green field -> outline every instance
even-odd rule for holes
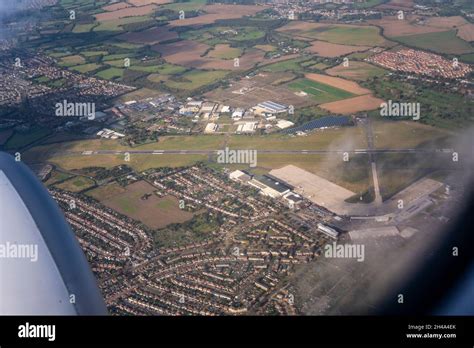
[[[86,62],[84,58],[82,56],[78,55],[73,55],[69,56],[66,56],[61,58],[59,62],[59,65],[65,67],[69,67],[76,66],[82,64],[83,64]]]
[[[353,61],[349,62],[349,66],[346,67],[342,64],[330,69],[325,71],[332,76],[337,76],[358,81],[364,81],[371,78],[381,76],[386,74],[388,72],[386,70],[376,66],[363,62]]]
[[[124,42],[122,43],[113,43],[112,46],[115,46],[120,48],[129,49],[131,50],[138,49],[144,46],[145,45],[133,43]]]
[[[115,60],[111,60],[104,62],[106,64],[110,66],[119,68],[123,68],[125,67],[125,63],[124,59],[119,59]],[[130,66],[133,66],[134,63],[136,63],[136,61],[135,59],[131,59],[130,62]]]
[[[151,17],[147,16],[133,16],[131,17],[126,17],[119,19],[99,22],[99,25],[94,28],[93,31],[121,31],[124,29],[120,26],[127,24],[144,22],[151,19]]]
[[[176,65],[168,64],[154,65],[144,66],[134,65],[132,64],[130,68],[132,70],[147,72],[152,73],[158,73],[162,75],[171,75],[180,74],[186,71],[186,68]]]
[[[100,71],[97,73],[96,74],[97,77],[104,79],[111,80],[119,78],[119,79],[123,77],[124,69],[117,68],[113,67],[115,68],[111,68],[104,70]]]
[[[37,128],[24,132],[15,132],[8,140],[5,145],[6,150],[14,149],[18,149],[28,145],[40,139],[45,137],[52,132],[48,129],[41,128]]]
[[[360,9],[373,7],[381,4],[387,1],[385,0],[366,0],[366,1],[359,3],[357,3],[357,2],[352,5],[353,6],[356,8],[362,8]]]
[[[64,181],[72,177],[72,175],[54,170],[53,170],[49,178],[45,183],[47,185],[51,185],[57,183],[61,181]]]
[[[81,73],[85,73],[93,71],[98,69],[102,66],[94,63],[90,63],[88,64],[79,65],[72,67],[71,68],[71,69]]]
[[[461,54],[474,52],[474,48],[472,47],[465,41],[456,36],[456,31],[452,30],[453,31],[438,32],[405,36],[392,38],[398,41],[409,46],[425,49],[441,53],[452,54]]]
[[[190,0],[188,1],[180,1],[169,4],[163,5],[162,8],[177,11],[183,10],[184,11],[196,11],[200,9],[207,4],[207,0]]]
[[[74,27],[73,32],[76,33],[82,33],[91,31],[92,28],[98,24],[95,23],[91,23],[93,24],[76,24]]]
[[[133,56],[133,54],[123,53],[119,54],[111,54],[104,57],[103,58],[104,61],[112,61],[121,59],[123,62],[123,59],[128,58],[132,58]]]
[[[312,30],[306,31],[301,35],[337,44],[370,46],[383,45],[387,42],[379,33],[379,28],[372,26],[360,26],[358,27],[354,26],[328,25],[327,27],[319,28]]]
[[[212,58],[227,59],[231,59],[236,58],[241,56],[243,52],[243,50],[239,48],[235,48],[227,46],[217,46],[207,54],[207,56]]]
[[[238,33],[236,36],[232,37],[232,40],[239,41],[243,41],[254,40],[262,38],[265,36],[265,32],[261,30],[257,30],[254,28],[248,27],[244,27],[246,28],[238,29]]]
[[[80,54],[85,57],[89,57],[101,55],[108,55],[108,52],[106,51],[81,51]]]
[[[291,83],[287,85],[290,89],[298,92],[303,91],[310,95],[312,99],[318,103],[324,103],[349,98],[355,96],[355,94],[318,82],[307,79],[302,79]]]
[[[474,53],[470,54],[462,55],[460,58],[460,60],[468,63],[474,64]]]
[[[72,192],[77,192],[82,191],[91,187],[95,185],[94,181],[84,177],[79,176],[72,178],[55,185],[54,186],[61,189]]]
[[[225,77],[228,73],[228,71],[217,70],[209,71],[194,70],[184,74],[180,76],[175,80],[168,80],[164,83],[170,88],[182,90],[194,90],[201,87],[220,80]]]
[[[261,68],[262,71],[271,72],[282,72],[289,71],[300,72],[304,70],[300,63],[305,61],[308,59],[302,58],[293,58],[295,59],[290,59],[267,65]]]

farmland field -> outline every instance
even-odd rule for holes
[[[78,24],[74,26],[73,32],[76,33],[83,33],[91,31],[96,25],[97,24],[93,23],[91,24]]]
[[[218,20],[238,18],[245,16],[252,15],[264,10],[266,6],[240,5],[212,4],[201,7],[201,10],[205,12],[205,14],[195,17],[174,20],[170,22],[172,26],[186,26],[197,25],[212,24]],[[175,7],[179,10],[187,11],[179,7],[179,3],[175,4]]]
[[[78,65],[71,67],[71,69],[81,73],[86,73],[100,68],[102,66],[94,63],[90,63],[88,64]]]
[[[114,11],[129,7],[131,6],[128,3],[124,2],[118,2],[116,3],[102,7],[103,10],[108,11]]]
[[[320,83],[327,84],[335,88],[341,89],[354,94],[359,95],[371,93],[371,91],[365,88],[361,87],[358,83],[340,78],[321,74],[309,73],[304,76],[308,79]]]
[[[447,30],[444,28],[435,27],[423,25],[417,25],[415,21],[418,18],[413,16],[408,15],[404,20],[400,20],[395,16],[385,16],[381,19],[367,21],[371,24],[381,26],[384,30],[384,35],[390,38],[395,37],[411,35],[445,31]]]
[[[379,67],[363,62],[354,61],[350,61],[348,66],[344,66],[342,63],[335,67],[325,70],[329,75],[336,76],[359,81],[363,81],[376,76],[381,76],[388,72],[387,71]]]
[[[260,70],[262,70],[268,72],[277,73],[275,72],[294,71],[300,71],[304,70],[300,64],[298,64],[306,60],[302,58],[293,58],[295,59],[291,59],[267,65]]]
[[[444,32],[439,32],[396,37],[394,39],[408,45],[423,49],[426,49],[441,53],[456,54],[461,54],[474,52],[474,48],[472,47],[466,42],[456,36],[456,31],[442,31]]]
[[[251,68],[264,60],[264,52],[257,49],[248,49],[240,59],[238,66],[235,66],[233,60],[218,58],[204,55],[211,50],[212,46],[198,42],[186,40],[181,41],[164,45],[157,45],[153,46],[153,49],[160,53],[166,61],[173,64],[202,69],[238,70],[247,69]]]
[[[226,76],[227,72],[218,70],[212,71],[201,71],[195,70],[184,74],[180,76],[175,80],[167,80],[165,84],[171,88],[183,90],[193,90],[219,80]]]
[[[143,66],[137,65],[133,65],[129,68],[132,70],[141,71],[152,73],[158,73],[156,74],[160,76],[163,75],[171,75],[180,74],[187,70],[186,69],[186,68],[180,66],[169,64],[163,64],[159,65],[149,65]],[[149,79],[152,80],[151,75],[149,75]]]
[[[177,38],[178,36],[177,32],[171,31],[169,26],[161,26],[143,31],[137,32],[130,32],[120,35],[119,38],[130,43],[135,43],[152,44]]]
[[[384,101],[369,94],[368,95],[364,95],[339,101],[321,104],[320,107],[333,113],[340,114],[347,114],[349,115],[357,112],[373,110],[379,108]]]
[[[289,35],[311,39],[316,39],[336,44],[359,46],[383,46],[388,44],[386,40],[379,34],[379,28],[372,26],[360,26],[340,24],[328,24],[294,21],[277,30]]]
[[[168,4],[163,5],[162,7],[163,9],[167,9],[175,11],[181,11],[179,10],[188,11],[196,11],[202,9],[206,4],[207,0],[188,0],[190,1],[182,2],[175,2]]]
[[[227,59],[231,59],[239,57],[242,53],[242,49],[230,47],[230,45],[224,44],[217,44],[208,54],[208,56],[212,58]]]
[[[103,70],[97,73],[96,76],[101,77],[99,78],[110,80],[114,79],[121,78],[123,77],[124,69],[116,68],[108,68],[110,69]]]
[[[131,17],[128,17],[112,20],[103,21],[99,23],[99,25],[93,28],[93,31],[121,31],[123,30],[122,26],[127,24],[136,23],[142,22],[150,20],[150,16],[135,16]]]
[[[291,83],[287,86],[291,89],[298,92],[302,91],[308,94],[312,99],[318,103],[324,103],[338,100],[352,97],[354,94],[338,88],[330,86],[326,84],[314,81],[307,79],[303,79]]]
[[[159,5],[171,3],[173,1],[171,0],[128,0],[129,3],[135,6],[143,6],[151,4],[155,4]]]
[[[82,56],[78,55],[71,55],[73,56],[69,56],[63,57],[60,59],[60,61],[59,65],[66,67],[70,67],[79,65],[85,63],[85,59]]]
[[[364,46],[344,45],[338,44],[322,41],[313,41],[311,45],[307,50],[319,56],[326,57],[337,57],[346,55],[355,52],[365,51],[371,48],[368,46]]]
[[[146,15],[153,12],[157,5],[152,4],[148,5],[139,7],[128,7],[114,11],[101,13],[94,16],[99,21],[112,21],[118,19]]]

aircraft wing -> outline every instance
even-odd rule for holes
[[[10,155],[0,152],[0,315],[100,315],[107,314],[107,310],[93,274],[77,240],[58,206],[45,188],[27,166],[20,162],[16,162]]]

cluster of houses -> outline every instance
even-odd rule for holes
[[[397,51],[385,51],[379,54],[367,58],[367,61],[371,62],[392,70],[401,72],[419,74],[450,79],[455,79],[463,77],[470,73],[472,69],[468,64],[460,63],[457,59],[449,60],[439,55],[422,51],[411,49],[402,49]]]

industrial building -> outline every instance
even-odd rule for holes
[[[339,234],[340,233],[333,228],[332,228],[321,223],[318,223],[317,228],[318,226],[318,230],[325,234],[334,239],[337,239]]]
[[[245,183],[246,183],[252,179],[252,176],[246,172],[245,171],[237,170],[230,173],[229,174],[229,178],[234,181]]]
[[[271,114],[276,114],[285,112],[289,109],[288,108],[287,106],[270,101],[265,101],[267,102],[260,103],[256,106],[253,109],[255,113],[260,115]]]
[[[284,183],[272,177],[267,175],[262,175],[264,176],[254,177],[252,180],[248,181],[248,184],[260,190],[263,195],[269,196],[273,198],[279,198],[290,192],[292,188]]]
[[[285,129],[293,126],[294,124],[293,122],[286,120],[278,120],[276,127],[280,128],[281,129]]]
[[[216,132],[218,128],[218,124],[212,123],[208,123],[204,131],[206,133],[212,133]]]
[[[257,125],[257,123],[255,122],[248,122],[238,125],[238,127],[236,131],[236,133],[254,133],[256,129]]]
[[[299,195],[291,191],[290,192],[284,195],[284,199],[288,202],[288,207],[291,209],[295,209],[299,208],[300,203],[303,201],[303,198]]]

